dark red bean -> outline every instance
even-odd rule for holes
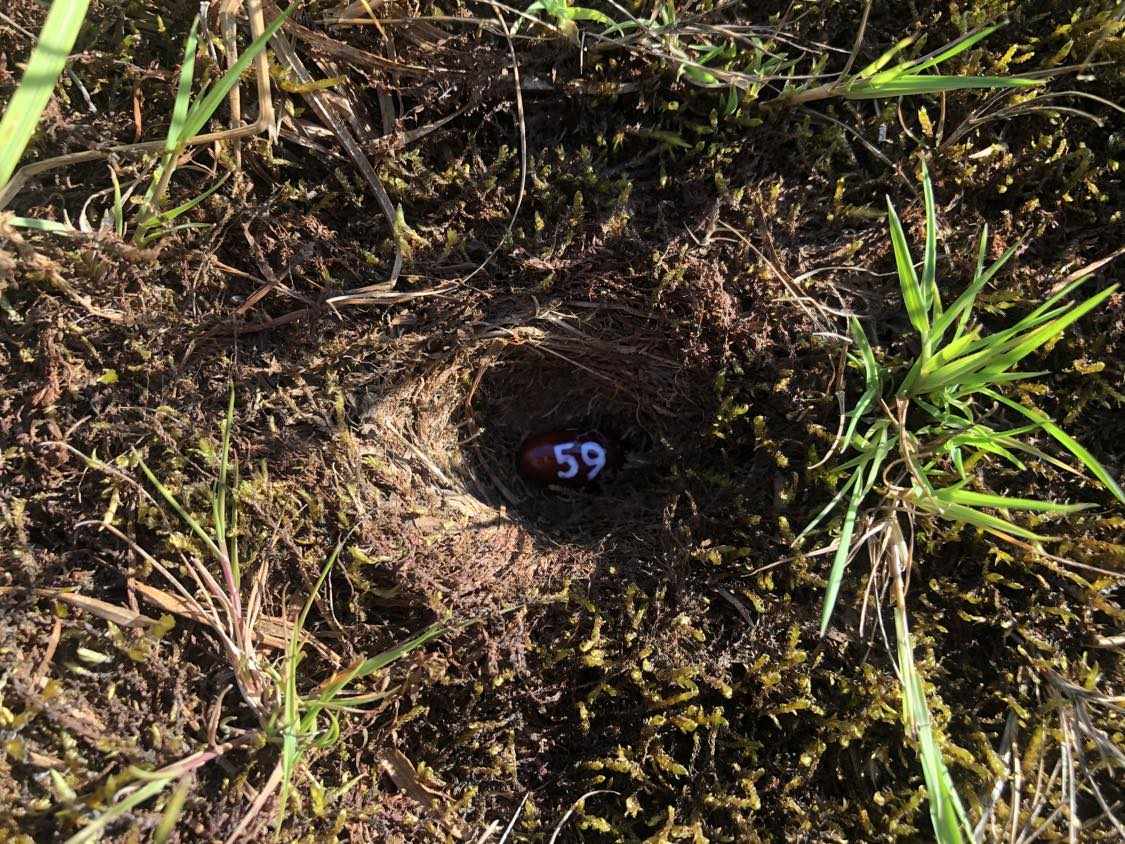
[[[526,479],[542,486],[552,485],[570,488],[581,488],[600,480],[609,478],[620,469],[623,461],[623,452],[616,439],[597,430],[568,429],[542,433],[528,438],[519,449],[518,469]]]

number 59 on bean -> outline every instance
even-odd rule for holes
[[[566,430],[539,434],[525,441],[519,452],[518,467],[524,478],[541,485],[553,485],[574,488],[585,486],[616,471],[622,462],[621,449],[614,439],[597,431]]]

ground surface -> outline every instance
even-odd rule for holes
[[[793,536],[828,497],[821,460],[837,426],[836,347],[795,294],[861,314],[886,354],[911,355],[882,210],[891,195],[915,244],[921,237],[918,163],[930,160],[943,230],[941,279],[955,293],[970,274],[980,225],[990,224],[992,256],[1026,235],[1025,245],[984,299],[991,320],[1025,312],[1068,273],[1110,254],[1125,241],[1122,115],[1124,41],[1112,1],[972,4],[879,2],[874,3],[859,62],[923,27],[931,49],[981,22],[1011,19],[960,67],[979,72],[1025,72],[1095,59],[1049,83],[1069,112],[1029,109],[969,123],[987,93],[772,109],[750,102],[734,118],[720,118],[723,97],[623,51],[590,51],[523,26],[514,41],[521,74],[521,109],[495,6],[441,7],[462,22],[408,22],[438,7],[396,5],[384,27],[323,25],[331,2],[297,13],[302,25],[409,70],[292,42],[350,119],[400,216],[401,277],[389,288],[396,244],[371,189],[285,71],[272,66],[283,137],[242,141],[238,173],[184,218],[206,224],[139,248],[109,232],[66,239],[0,227],[0,837],[62,841],[110,804],[131,766],[153,770],[256,724],[211,633],[181,614],[171,628],[121,627],[49,590],[65,589],[159,619],[137,583],[172,590],[142,554],[98,525],[104,519],[175,573],[194,548],[182,522],[144,498],[134,451],[203,518],[231,383],[237,392],[232,455],[238,465],[244,571],[260,573],[265,615],[292,618],[335,544],[347,543],[307,625],[321,646],[300,667],[306,689],[337,667],[390,646],[438,619],[482,619],[397,661],[380,681],[394,693],[373,711],[344,718],[338,745],[311,756],[295,787],[283,837],[313,840],[473,840],[518,814],[511,840],[547,841],[575,802],[558,841],[927,840],[931,831],[921,772],[899,720],[900,691],[882,634],[860,620],[866,561],[853,564],[829,636],[817,636],[826,558],[789,558]],[[910,594],[918,658],[955,782],[974,820],[1009,771],[1012,734],[1019,777],[1000,794],[986,838],[1038,827],[1053,841],[1081,822],[1083,841],[1117,837],[1088,787],[1065,809],[1060,715],[1078,708],[1120,748],[1125,722],[1097,696],[1125,695],[1119,635],[1125,622],[1119,580],[999,549],[974,531],[922,524]],[[28,159],[163,137],[193,3],[97,2]],[[1120,293],[1043,355],[1040,403],[1120,477],[1125,467],[1125,307]],[[534,430],[593,421],[647,462],[592,495],[531,490],[514,474],[515,447]],[[194,772],[175,840],[222,840],[232,833],[277,764],[278,745],[234,750]],[[1056,525],[1059,555],[1115,572],[1125,567],[1125,521],[1105,491],[1039,468],[996,480],[1014,492],[1097,502],[1099,508]],[[843,67],[864,3],[732,5],[703,16],[710,23],[779,24],[800,45],[830,45],[829,70]],[[10,205],[17,214],[98,225],[114,196],[107,160],[74,164],[31,180]],[[44,10],[32,1],[11,3],[0,26],[0,98],[14,87],[31,43],[11,23],[37,32]],[[216,181],[235,152],[200,146],[172,180],[172,199],[185,202]],[[167,792],[107,828],[109,840],[146,840],[163,815]],[[1112,769],[1093,773],[1110,808],[1125,798]],[[111,163],[124,186],[152,161],[124,155]],[[267,841],[274,812],[268,805],[244,835]],[[526,191],[509,235],[521,184],[520,113],[526,134]],[[1100,269],[1097,286],[1120,278],[1120,262]],[[83,453],[117,466],[119,475],[87,466]],[[371,286],[364,301],[329,298]],[[249,77],[242,109],[256,113]]]

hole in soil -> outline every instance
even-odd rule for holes
[[[464,614],[554,590],[567,578],[583,578],[613,565],[653,573],[682,556],[685,542],[702,520],[729,522],[733,501],[748,477],[767,496],[773,469],[754,469],[752,437],[712,437],[718,410],[713,371],[704,357],[695,360],[671,324],[621,308],[572,303],[554,311],[533,311],[493,299],[487,319],[472,323],[437,360],[420,359],[360,411],[360,450],[366,467],[358,484],[371,557],[385,558],[396,581],[409,591],[433,596]],[[630,466],[588,491],[552,491],[527,483],[515,465],[521,443],[532,434],[574,427],[595,427],[620,439]],[[740,461],[738,485],[726,476],[732,460]],[[396,526],[388,541],[386,526]]]
[[[682,353],[653,320],[601,308],[569,320],[553,314],[537,320],[532,329],[497,342],[479,361],[464,408],[465,468],[472,489],[484,502],[504,508],[533,532],[556,541],[596,547],[607,539],[650,544],[664,527],[664,514],[676,492],[669,475],[692,458],[699,432],[713,404],[710,377],[685,365]],[[621,472],[584,490],[547,489],[523,478],[516,468],[520,444],[531,435],[568,429],[595,429],[619,441],[627,461]]]
[[[647,568],[667,557],[664,552],[678,545],[676,523],[696,512],[692,479],[721,469],[723,457],[706,431],[715,414],[714,373],[686,360],[687,355],[666,324],[622,309],[571,303],[564,311],[512,311],[466,332],[439,361],[425,363],[363,410],[359,432],[368,470],[363,484],[365,521],[370,526],[372,551],[390,561],[397,580],[410,590],[440,595],[462,609],[501,602],[539,588],[551,589],[565,577],[586,577],[603,566],[634,563]],[[555,491],[535,487],[520,476],[515,462],[520,445],[528,435],[574,426],[593,426],[620,439],[632,466],[589,491]],[[392,543],[377,543],[379,522],[401,525]],[[502,303],[494,303],[494,313],[504,313]]]

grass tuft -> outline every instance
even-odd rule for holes
[[[797,538],[798,543],[843,504],[820,622],[821,636],[827,632],[847,567],[866,541],[875,570],[885,568],[893,586],[899,677],[903,692],[903,724],[916,742],[929,796],[934,835],[943,844],[955,844],[968,824],[934,733],[920,675],[915,667],[904,598],[911,557],[899,521],[925,515],[969,525],[1002,540],[1039,552],[1050,538],[1012,521],[1012,511],[1068,516],[1095,505],[1006,496],[989,490],[978,468],[995,459],[1025,469],[1020,452],[1080,474],[1081,470],[1043,452],[1026,438],[1036,432],[1048,434],[1120,501],[1125,502],[1122,490],[1095,457],[1041,412],[1015,401],[1003,392],[1044,373],[1017,371],[1014,366],[1044,348],[1081,317],[1100,305],[1118,288],[1113,284],[1081,303],[1063,300],[1090,277],[1081,276],[1010,327],[990,334],[972,319],[973,302],[1014,253],[1014,246],[985,269],[986,230],[982,235],[974,276],[963,293],[945,309],[937,279],[937,225],[932,184],[924,163],[922,175],[926,229],[920,278],[899,217],[888,197],[888,225],[901,293],[917,342],[917,354],[909,367],[884,363],[877,357],[858,319],[850,318],[851,362],[864,371],[864,391],[848,415],[843,456],[853,455],[834,470],[845,479],[839,491]],[[1015,410],[1032,423],[1005,429],[989,421],[999,406]]]
[[[848,415],[844,453],[856,453],[835,471],[847,478],[842,489],[797,537],[803,539],[846,500],[821,619],[821,634],[826,630],[836,602],[845,567],[854,554],[853,532],[869,494],[881,480],[885,485],[884,497],[896,498],[925,513],[971,525],[1005,540],[1023,539],[1037,546],[1048,538],[984,509],[1069,514],[1093,506],[1011,497],[969,488],[984,482],[968,468],[992,456],[1023,469],[1018,452],[1040,457],[1043,452],[1025,439],[1034,430],[1048,434],[1074,457],[1123,504],[1125,494],[1097,459],[1044,414],[1011,399],[1002,390],[1044,373],[1019,371],[1014,368],[1023,359],[1047,346],[1073,323],[1105,301],[1118,287],[1113,284],[1081,303],[1063,303],[1064,298],[1089,279],[1087,275],[1072,282],[1018,322],[998,332],[985,334],[983,327],[972,322],[972,307],[979,293],[1014,254],[1013,246],[985,270],[983,256],[988,231],[982,233],[976,271],[967,289],[945,310],[936,278],[936,218],[929,172],[923,167],[926,231],[923,273],[919,280],[900,219],[888,198],[889,227],[904,304],[917,337],[918,353],[908,371],[878,362],[858,319],[850,319],[850,331],[855,350],[848,352],[853,364],[864,369],[865,390]],[[1002,429],[988,423],[984,418],[996,404],[1011,408],[1032,421],[1029,427]],[[888,403],[883,391],[897,381],[898,385]],[[924,420],[907,429],[908,413]],[[1077,474],[1080,470],[1056,459],[1051,461]]]
[[[31,139],[65,65],[85,18],[89,0],[54,0],[19,85],[8,104],[0,121],[0,190],[8,183]]]

